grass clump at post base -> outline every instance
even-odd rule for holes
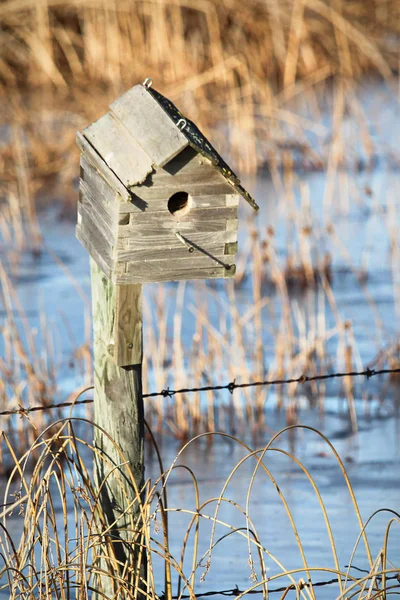
[[[140,593],[154,600],[187,597],[194,599],[204,591],[209,571],[219,569],[213,555],[223,546],[244,543],[243,561],[247,563],[250,580],[246,589],[236,592],[239,598],[257,590],[265,599],[279,588],[284,599],[291,591],[304,600],[318,597],[318,582],[326,580],[336,598],[383,599],[399,587],[399,566],[389,552],[388,547],[394,526],[399,524],[400,515],[388,508],[378,512],[387,512],[388,524],[382,535],[382,547],[377,556],[373,556],[368,538],[368,524],[375,514],[363,522],[346,469],[331,443],[316,430],[308,427],[289,427],[276,434],[264,447],[253,450],[235,437],[216,433],[199,436],[188,443],[165,472],[160,458],[160,476],[153,482],[147,479],[142,490],[136,489],[131,511],[120,516],[128,530],[124,540],[136,557],[136,569],[117,560],[115,545],[120,539],[107,524],[98,501],[98,493],[87,465],[91,465],[95,456],[105,462],[106,477],[98,486],[107,485],[107,478],[114,477],[122,484],[122,478],[135,482],[123,455],[118,469],[95,447],[81,436],[79,431],[91,425],[87,420],[65,419],[52,424],[57,431],[49,438],[40,436],[25,455],[17,459],[5,434],[1,440],[15,457],[15,463],[1,498],[0,561],[0,591],[8,593],[10,599],[46,597],[89,599],[96,588],[102,596],[102,585],[111,585],[116,598],[136,599]],[[300,429],[325,443],[327,451],[337,463],[350,498],[359,532],[353,548],[349,548],[347,567],[340,564],[328,510],[318,487],[317,480],[299,459],[279,445],[283,436]],[[325,526],[326,543],[331,550],[330,564],[311,564],[307,558],[307,543],[299,533],[297,519],[291,509],[289,498],[280,486],[281,471],[273,468],[273,456],[283,455],[309,484],[315,493],[315,501]],[[220,436],[241,448],[243,456],[211,499],[201,499],[202,485],[195,472],[184,465],[185,450],[211,435]],[[258,480],[265,480],[278,497],[298,551],[298,566],[287,569],[285,556],[277,556],[270,548],[272,541],[261,539],[252,518],[252,504],[264,502],[255,491]],[[177,471],[186,472],[193,489],[193,506],[170,506],[167,496],[170,482]],[[245,464],[249,469],[247,488],[240,503],[227,490],[237,477],[243,478],[239,471]],[[360,547],[365,555],[363,569],[356,568],[355,560]],[[140,578],[140,565],[145,556],[147,561],[147,577]],[[174,548],[170,542],[172,530],[181,543]],[[221,588],[234,587],[235,581],[221,581]],[[32,463],[32,449],[39,450],[40,458]],[[225,520],[224,506],[229,508],[230,521]],[[115,521],[115,531],[121,526]]]

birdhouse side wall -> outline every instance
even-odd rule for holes
[[[119,213],[119,204],[122,200],[119,194],[105,179],[87,155],[81,154],[81,167],[79,187],[78,216],[78,222],[76,230],[76,236],[109,279],[113,279],[115,269],[116,247]]]
[[[238,208],[239,197],[221,174],[215,169],[207,159],[188,148],[164,167],[156,170],[144,183],[131,189],[132,199],[119,205],[119,219],[116,254],[116,283],[125,283],[233,277],[235,271],[234,258],[237,248]],[[187,211],[172,213],[170,201],[176,194],[186,194],[188,198]]]

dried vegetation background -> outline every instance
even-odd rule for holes
[[[275,121],[290,120],[284,105],[293,97],[315,85],[339,77],[345,81],[359,80],[365,74],[377,74],[389,80],[399,67],[398,38],[400,31],[400,10],[398,0],[275,0],[242,2],[238,0],[143,0],[35,0],[7,0],[0,3],[0,91],[4,124],[8,126],[1,136],[0,167],[3,174],[0,192],[8,197],[15,211],[21,206],[29,214],[51,194],[49,184],[56,185],[56,192],[66,207],[75,203],[76,194],[70,185],[77,172],[77,151],[74,143],[75,131],[103,114],[108,104],[126,89],[150,76],[158,88],[173,100],[208,132],[222,121],[230,123],[229,135],[214,133],[214,138],[242,172],[255,172],[257,167],[271,161],[284,142],[277,133]]]
[[[199,379],[199,374],[219,373],[248,380],[330,370],[336,358],[328,355],[325,344],[333,338],[338,339],[337,356],[342,356],[345,370],[361,366],[352,323],[341,317],[330,283],[332,257],[326,247],[343,256],[372,309],[374,336],[381,339],[381,321],[366,283],[368,272],[355,266],[331,223],[322,233],[311,212],[308,183],[297,178],[296,167],[327,172],[324,202],[329,209],[335,202],[335,183],[340,167],[349,165],[349,148],[342,134],[342,123],[349,112],[356,117],[366,164],[373,167],[374,147],[357,95],[358,84],[374,77],[386,83],[396,98],[399,61],[400,7],[399,0],[192,0],[72,0],[7,0],[0,2],[0,232],[4,263],[12,266],[0,272],[4,320],[0,340],[4,358],[0,359],[0,408],[51,404],[58,391],[54,342],[44,314],[41,319],[41,343],[33,331],[9,274],[17,253],[28,250],[38,257],[51,251],[44,246],[36,211],[46,206],[74,219],[79,168],[75,132],[105,113],[108,104],[133,85],[151,76],[155,87],[169,97],[205,131],[241,174],[254,174],[260,166],[268,169],[290,230],[286,257],[282,260],[273,228],[251,222],[239,258],[236,285],[227,287],[227,298],[205,290],[217,307],[217,324],[211,325],[204,302],[204,284],[200,284],[188,309],[195,318],[195,332],[190,349],[183,342],[183,309],[186,305],[184,284],[179,287],[171,340],[166,307],[170,301],[164,285],[156,292],[145,317],[147,322],[144,376],[158,390],[170,384],[177,388]],[[162,432],[166,423],[171,434],[184,439],[197,432],[216,428],[215,396],[208,394],[206,415],[199,394],[168,403],[149,402],[149,421],[153,429]],[[257,429],[269,394],[261,389],[254,396],[246,392],[243,404],[234,399],[218,424],[230,430],[233,419]],[[24,449],[54,416],[53,411],[29,416],[34,428],[26,428],[26,420],[8,418],[14,441]],[[340,173],[340,205],[351,206],[351,196],[375,203],[372,189],[358,190],[349,174]],[[392,250],[391,271],[398,272],[400,250],[396,227],[397,209],[394,201],[384,218]],[[384,347],[377,347],[377,366],[398,364],[399,347],[386,335]],[[90,384],[90,319],[86,320],[85,342],[70,360],[80,362]],[[273,369],[264,371],[266,359],[262,332],[265,312],[271,325]],[[304,315],[292,304],[292,286],[314,290]],[[296,418],[296,385],[289,388],[289,400],[278,391],[278,405],[286,407],[289,424]],[[236,301],[245,280],[251,279],[252,306],[241,315]],[[357,429],[352,381],[346,379],[344,396],[348,399],[353,430]],[[325,386],[312,386],[313,404],[323,409]],[[333,122],[321,127],[321,105],[328,102]],[[306,97],[308,115],[297,114],[292,102]],[[324,317],[328,309],[335,315],[335,325],[331,328]],[[72,281],[88,309],[90,302],[76,281]],[[400,314],[400,286],[396,286],[393,297]],[[68,270],[55,255],[51,256],[70,278]],[[304,131],[314,134],[311,144]]]

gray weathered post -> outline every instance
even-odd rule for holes
[[[103,435],[100,429],[95,429],[95,445],[100,453],[95,459],[95,478],[100,490],[99,501],[106,528],[111,527],[108,535],[102,543],[112,542],[116,560],[133,568],[138,564],[140,534],[134,531],[141,525],[139,497],[135,500],[144,482],[144,422],[142,388],[142,286],[138,284],[117,286],[104,275],[95,262],[91,259],[91,271],[94,341],[94,405],[95,423],[109,434],[110,438]],[[104,575],[98,579],[100,589],[108,597],[112,598],[119,584]],[[118,366],[113,355],[117,345],[125,355],[124,366]],[[115,566],[102,560],[98,564],[102,570],[117,573]],[[137,573],[133,571],[125,576],[125,584],[130,580],[134,586]],[[142,575],[145,571],[145,561],[141,559]],[[129,465],[116,469],[124,460]],[[136,539],[138,544],[131,544]]]
[[[130,579],[136,592],[140,575],[145,579],[145,567],[138,568],[139,541],[136,532],[144,527],[137,493],[142,487],[144,475],[143,446],[144,425],[142,391],[142,283],[232,277],[235,273],[234,256],[237,251],[238,205],[240,195],[257,211],[257,205],[230,168],[193,123],[184,117],[171,102],[151,87],[151,81],[135,86],[110,106],[110,111],[76,136],[81,152],[77,236],[91,257],[94,335],[95,422],[102,430],[96,429],[95,440],[99,453],[94,464],[105,531],[104,541],[122,566],[118,569],[100,556],[99,597],[121,597],[114,575]],[[127,464],[121,465],[122,456]]]

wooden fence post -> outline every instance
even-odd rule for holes
[[[91,273],[94,337],[94,422],[109,434],[110,438],[102,434],[99,429],[95,429],[95,445],[99,452],[95,459],[95,479],[99,490],[99,510],[104,519],[103,530],[110,529],[96,548],[98,556],[105,555],[103,543],[108,545],[107,556],[114,551],[116,560],[127,567],[126,573],[100,556],[97,565],[105,573],[96,578],[99,593],[96,598],[114,598],[119,583],[111,575],[124,576],[125,585],[130,580],[133,590],[135,586],[144,589],[137,579],[138,574],[144,577],[146,570],[144,556],[140,551],[140,537],[136,530],[142,526],[139,504],[135,488],[141,490],[144,479],[144,417],[142,391],[142,286],[138,284],[116,286],[104,274],[91,258]],[[127,464],[116,469],[123,462],[122,454]],[[115,445],[119,446],[120,454]]]

